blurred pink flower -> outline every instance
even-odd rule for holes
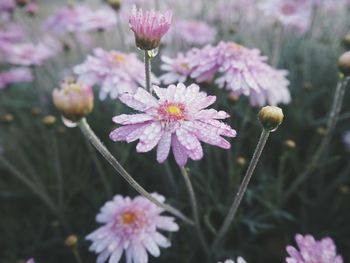
[[[147,50],[151,50],[156,48],[159,46],[161,38],[166,34],[170,27],[172,18],[172,11],[167,11],[163,14],[159,12],[153,11],[144,11],[141,9],[137,10],[136,6],[133,6],[132,13],[129,18],[129,23],[130,29],[134,32],[135,36],[136,44],[140,49]]]
[[[173,232],[178,231],[179,227],[174,221],[173,217],[161,215],[164,211],[163,209],[158,207],[142,196],[135,197],[134,199],[118,195],[108,202],[102,207],[100,212],[96,217],[96,222],[104,224],[85,238],[93,242],[89,250],[99,254],[96,261],[98,263],[106,262],[109,257],[109,262],[118,263],[120,260],[124,251],[126,256],[126,262],[131,263],[148,263],[148,253],[155,257],[160,257],[160,247],[166,248],[171,245],[168,239],[161,234],[159,230],[169,231]],[[166,200],[163,196],[156,194],[151,194],[162,203]]]
[[[48,59],[57,54],[57,50],[50,47],[42,43],[37,44],[27,43],[21,43],[19,44],[7,44],[1,47],[1,48],[5,55],[5,61],[11,64],[25,66],[36,66],[41,65]]]
[[[242,257],[238,257],[236,261],[236,262],[230,259],[225,260],[223,263],[246,263],[246,262]],[[221,263],[223,262],[219,262],[217,263]]]
[[[170,37],[171,41],[181,40],[187,44],[192,45],[196,45],[200,46],[214,42],[217,34],[216,29],[210,26],[204,22],[193,20],[181,20],[176,22],[174,26],[170,32],[172,37]]]
[[[6,12],[10,12],[14,10],[13,9],[16,7],[16,3],[15,0],[1,0],[0,3],[0,13]]]
[[[35,262],[34,258],[30,258],[30,259],[25,262],[27,263],[35,263]]]
[[[14,69],[13,69],[3,72],[0,73],[0,90],[11,84],[26,82],[30,82],[33,81],[33,76],[29,68],[16,68]]]
[[[276,105],[280,103],[287,104],[291,101],[290,93],[288,88],[289,82],[286,78],[287,71],[281,70],[276,70],[267,64],[267,57],[262,56],[259,50],[255,49],[250,49],[232,42],[221,42],[218,46],[218,58],[220,65],[220,69],[219,71],[222,75],[214,82],[220,86],[218,87],[229,89],[235,96],[244,95],[249,97],[251,105],[256,106],[262,106],[267,104],[272,105]]]
[[[166,85],[178,82],[185,82],[190,75],[192,71],[188,57],[184,56],[184,54],[180,53],[178,53],[177,57],[173,59],[166,56],[162,56],[161,59],[163,63],[160,68],[167,73],[161,75],[160,80]]]
[[[120,94],[127,93],[134,93],[139,86],[144,86],[145,80],[144,64],[140,61],[134,53],[128,54],[117,51],[106,51],[100,48],[96,48],[93,53],[93,55],[88,56],[85,62],[74,67],[74,73],[78,75],[78,80],[86,82],[92,85],[101,85],[100,95],[100,99],[103,100],[109,95],[113,99],[117,98]],[[152,75],[152,83],[158,83],[158,81],[154,75]]]
[[[260,5],[260,9],[268,16],[280,22],[284,27],[296,29],[301,32],[305,32],[309,29],[311,25],[312,13],[312,5],[311,1],[303,0],[266,0]]]
[[[350,152],[350,131],[347,131],[344,136],[343,139],[344,142],[347,150]]]
[[[69,32],[85,32],[89,31],[107,29],[113,27],[117,21],[115,12],[109,7],[104,7],[100,9],[93,10],[86,6],[82,5],[74,5],[65,7],[59,10],[53,15],[47,19],[44,25],[45,30],[49,31],[54,33],[61,34]]]
[[[139,140],[136,148],[138,152],[146,152],[151,151],[157,144],[157,161],[161,163],[165,161],[169,154],[171,147],[176,161],[181,166],[185,166],[188,158],[195,160],[200,160],[203,156],[203,150],[200,141],[226,149],[230,149],[230,143],[220,136],[235,137],[237,132],[219,120],[228,118],[230,116],[225,112],[212,109],[205,109],[216,101],[216,96],[208,96],[205,92],[200,92],[199,85],[193,84],[187,87],[181,83],[176,86],[171,84],[168,88],[160,88],[154,85],[154,90],[159,99],[154,97],[144,89],[139,88],[134,95],[129,94],[120,96],[120,100],[130,107],[143,113],[130,115],[124,114],[112,118],[115,123],[125,125],[116,129],[110,133],[110,138],[114,141],[124,141],[131,142]]]
[[[315,262],[320,263],[343,263],[343,260],[341,256],[337,255],[336,247],[332,239],[328,237],[323,239],[317,242],[312,235],[307,235],[303,236],[298,233],[295,238],[297,244],[297,248],[291,246],[287,246],[287,251],[290,257],[286,258],[286,263],[311,263]]]
[[[6,42],[14,43],[14,42],[22,40],[24,36],[24,32],[22,28],[18,25],[14,23],[5,23],[0,25],[0,44],[3,45],[5,41]]]

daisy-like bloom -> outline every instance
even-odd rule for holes
[[[109,95],[113,99],[117,98],[120,94],[127,93],[134,93],[139,86],[144,86],[145,80],[144,64],[140,61],[134,53],[128,54],[117,51],[106,51],[100,48],[96,48],[93,53],[93,55],[88,56],[85,62],[74,67],[73,72],[78,75],[78,81],[82,81],[90,84],[91,85],[97,85],[101,86],[100,95],[100,99],[103,100]],[[159,82],[153,74],[151,76],[153,84]]]
[[[260,6],[261,10],[268,16],[273,18],[280,22],[282,25],[288,28],[292,28],[297,30],[301,32],[306,32],[310,28],[312,16],[312,5],[311,1],[299,0],[265,0]]]
[[[18,83],[26,82],[30,82],[33,81],[33,76],[31,72],[28,68],[15,68],[17,69],[12,69],[8,71],[2,72],[0,74],[0,90],[11,84]]]
[[[192,68],[190,66],[190,62],[188,58],[188,57],[181,53],[179,53],[176,58],[173,59],[166,56],[162,56],[161,59],[163,63],[160,68],[167,73],[162,75],[159,79],[166,85],[178,82],[182,82],[181,83],[185,82],[192,72]]]
[[[101,263],[106,262],[109,257],[109,262],[118,263],[120,260],[125,250],[126,263],[148,263],[148,253],[155,257],[160,257],[160,247],[166,248],[171,245],[168,239],[161,234],[158,230],[172,231],[170,232],[178,231],[179,227],[174,221],[173,217],[161,215],[164,211],[144,197],[140,196],[134,198],[124,197],[117,195],[110,201],[105,204],[96,218],[97,222],[104,225],[90,234],[85,238],[93,242],[89,250],[99,254],[96,262]],[[161,202],[166,201],[163,196],[156,194],[151,194]]]
[[[48,18],[44,24],[44,29],[48,31],[53,32],[57,34],[61,34],[69,32],[85,32],[89,31],[107,29],[112,27],[116,24],[117,20],[115,12],[110,8],[105,7],[97,10],[93,10],[83,5],[74,5],[72,6],[67,6],[62,9],[57,11],[54,15]]]
[[[1,0],[0,3],[0,13],[3,13],[12,12],[16,6],[16,4],[15,0]]]
[[[346,132],[343,138],[343,142],[345,143],[346,148],[350,153],[350,131]]]
[[[242,257],[238,257],[236,261],[236,262],[230,259],[228,259],[223,262],[217,262],[220,263],[246,263],[246,262]]]
[[[172,31],[172,35],[171,39],[179,39],[187,44],[192,45],[196,45],[200,46],[214,42],[217,34],[216,29],[203,22],[194,20],[181,20],[176,22]]]
[[[0,26],[0,45],[6,45],[6,43],[13,43],[22,40],[24,36],[24,32],[22,28],[16,24],[14,23],[5,23],[1,25]]]
[[[8,44],[3,46],[2,49],[5,54],[5,61],[11,64],[25,66],[36,66],[41,65],[48,59],[56,55],[57,52],[58,51],[42,43],[37,44],[27,43],[23,43],[19,44]]]
[[[137,10],[136,6],[133,6],[132,13],[129,18],[129,23],[130,29],[134,32],[135,40],[137,47],[143,50],[152,50],[159,47],[160,43],[162,37],[166,34],[170,27],[172,18],[172,11],[167,11],[163,14],[159,12],[153,11],[144,11],[141,9]]]
[[[198,85],[194,84],[187,87],[181,83],[176,86],[171,84],[168,88],[160,88],[154,85],[154,90],[159,99],[154,97],[144,89],[139,88],[134,95],[124,95],[120,97],[120,100],[130,107],[143,113],[129,115],[123,114],[112,118],[115,123],[125,125],[116,129],[110,133],[110,138],[114,141],[124,141],[131,142],[139,140],[136,148],[138,152],[146,152],[150,151],[157,145],[157,161],[161,163],[165,161],[169,154],[171,148],[176,161],[182,168],[187,162],[188,158],[195,160],[200,160],[203,156],[203,150],[200,141],[226,149],[230,149],[230,143],[221,136],[236,137],[236,131],[219,120],[228,118],[230,116],[225,112],[206,108],[215,102],[216,96],[209,96],[205,93],[200,91]]]
[[[337,255],[336,247],[332,239],[328,237],[318,241],[311,235],[307,235],[303,236],[298,233],[295,238],[297,244],[297,248],[288,245],[286,249],[289,255],[286,259],[286,263],[311,263],[315,262],[320,263],[343,263],[343,260],[341,256]]]
[[[232,42],[222,42],[217,46],[218,50],[218,58],[220,66],[219,72],[222,74],[215,82],[219,87],[228,89],[236,96],[242,95],[249,96],[251,106],[262,106],[267,104],[272,105],[276,105],[280,103],[287,104],[291,101],[290,93],[288,88],[289,82],[286,78],[287,71],[281,70],[276,70],[267,64],[267,58],[261,55],[259,50],[255,49],[250,49]]]

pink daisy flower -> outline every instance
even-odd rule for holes
[[[25,262],[27,263],[35,263],[35,262],[34,258],[30,258],[30,259]]]
[[[229,90],[235,95],[244,95],[249,97],[251,105],[256,106],[262,106],[267,104],[272,105],[276,105],[280,103],[287,104],[291,101],[290,93],[288,89],[289,81],[286,79],[287,71],[281,70],[276,70],[267,64],[267,57],[261,56],[260,51],[256,49],[250,49],[232,42],[221,42],[218,46],[218,55],[220,62],[220,69],[219,71],[222,75],[214,82],[222,88],[224,87]]]
[[[0,13],[7,12],[12,12],[16,6],[16,4],[15,0],[1,0],[0,3]]]
[[[219,120],[228,118],[230,116],[225,112],[212,109],[205,109],[216,101],[216,96],[209,96],[205,93],[200,91],[199,86],[194,84],[187,87],[181,83],[176,86],[171,84],[168,88],[161,88],[154,86],[155,93],[158,97],[158,99],[154,97],[144,89],[139,88],[134,95],[124,95],[120,97],[120,100],[130,107],[142,112],[137,114],[129,115],[123,114],[112,118],[115,123],[125,125],[116,129],[110,133],[110,138],[114,141],[124,141],[131,142],[139,140],[136,148],[138,152],[146,152],[151,151],[157,144],[157,161],[161,163],[165,161],[169,154],[171,148],[176,161],[181,167],[186,165],[188,158],[199,161],[203,156],[203,151],[200,141],[226,149],[230,149],[230,143],[221,136],[236,137],[236,131]]]
[[[166,85],[174,83],[181,82],[181,83],[185,82],[190,75],[192,71],[188,57],[181,53],[179,53],[176,58],[173,59],[166,56],[162,56],[161,59],[163,63],[161,66],[161,70],[165,71],[166,73],[162,75],[159,79]]]
[[[11,64],[25,66],[36,66],[41,65],[48,59],[54,56],[57,52],[57,50],[50,47],[42,43],[37,44],[35,45],[31,43],[22,43],[20,44],[7,44],[2,47],[2,49],[5,55],[5,61]]]
[[[14,23],[5,23],[1,25],[0,26],[0,41],[1,45],[4,45],[4,42],[7,42],[14,43],[14,42],[22,40],[24,36],[24,32],[22,28],[18,25]]]
[[[317,242],[312,235],[307,235],[303,236],[298,233],[295,238],[297,244],[297,248],[291,246],[287,246],[287,251],[290,257],[287,257],[286,260],[287,263],[311,263],[315,262],[320,263],[343,263],[343,260],[341,256],[337,255],[336,247],[332,239],[328,237],[321,240]]]
[[[82,81],[90,84],[91,85],[97,85],[101,86],[100,95],[100,99],[103,100],[109,95],[113,99],[117,98],[120,94],[127,93],[134,93],[140,86],[144,87],[145,79],[144,64],[140,61],[134,53],[128,54],[117,51],[106,51],[100,48],[96,48],[93,52],[93,55],[88,56],[85,62],[74,67],[73,72],[78,75],[78,81]],[[152,74],[151,78],[153,83],[159,83],[158,79]]]
[[[172,11],[167,11],[163,14],[159,12],[151,11],[144,11],[141,9],[137,10],[136,6],[133,6],[132,13],[129,18],[129,23],[130,29],[134,32],[135,36],[136,45],[141,49],[146,50],[151,50],[156,48],[159,46],[161,38],[166,34],[170,27],[172,18]]]
[[[89,250],[99,254],[96,262],[101,263],[106,262],[109,257],[109,262],[118,263],[122,256],[125,251],[126,263],[148,263],[148,253],[155,257],[160,257],[160,247],[166,248],[171,245],[168,239],[161,234],[159,230],[171,231],[172,232],[178,231],[179,227],[174,221],[173,217],[161,215],[164,211],[142,196],[135,197],[134,199],[117,195],[110,201],[105,204],[96,218],[97,223],[104,224],[85,238],[93,242]],[[157,194],[152,195],[161,202],[165,202],[165,198]]]
[[[0,90],[11,84],[25,82],[29,82],[33,81],[33,77],[31,71],[27,68],[15,68],[17,69],[13,69],[3,72],[0,73]]]
[[[238,257],[236,261],[236,262],[230,259],[228,259],[223,262],[222,262],[221,261],[217,263],[247,263],[246,262],[242,257]]]
[[[192,45],[196,45],[200,46],[214,42],[217,34],[216,29],[203,22],[194,20],[181,20],[176,22],[172,31],[171,41],[177,40],[181,40],[187,44]]]

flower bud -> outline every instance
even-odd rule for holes
[[[349,50],[350,50],[350,32],[348,33],[347,33],[343,40],[343,44],[346,49]]]
[[[55,124],[57,119],[55,119],[57,118],[51,115],[49,115],[45,116],[42,120],[42,123],[47,126],[48,126],[48,127],[53,125]]]
[[[109,4],[114,10],[119,11],[119,10],[121,6],[121,0],[107,0],[107,2],[106,0],[107,4]]]
[[[292,140],[289,139],[284,142],[285,147],[289,148],[290,149],[294,149],[296,147],[296,143]]]
[[[77,236],[73,234],[71,235],[70,235],[67,237],[65,241],[65,245],[69,247],[73,247],[77,244],[78,240]]]
[[[75,122],[79,121],[80,119],[84,117],[92,111],[93,107],[93,92],[91,86],[83,83],[77,83],[73,81],[64,81],[60,89],[54,89],[53,94],[53,102],[57,109],[61,112],[64,117],[70,121]]]
[[[281,108],[274,106],[264,106],[260,111],[258,115],[258,117],[264,129],[271,131],[275,131],[282,122],[284,118],[284,116]]]
[[[1,119],[4,123],[8,123],[8,124],[13,122],[14,120],[14,116],[12,114],[8,113],[7,113],[3,115],[2,114]]]
[[[20,7],[22,7],[26,6],[29,2],[29,0],[16,0],[16,4]]]
[[[339,71],[347,77],[350,76],[350,51],[346,52],[342,55],[340,57],[338,61],[338,67]]]
[[[246,159],[243,157],[239,157],[236,159],[236,163],[240,166],[244,166],[246,163]]]

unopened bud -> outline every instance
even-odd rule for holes
[[[323,136],[326,135],[328,130],[326,128],[322,127],[318,127],[316,130],[316,131],[318,134]]]
[[[77,122],[91,112],[93,108],[93,92],[92,87],[88,85],[83,83],[78,83],[70,81],[66,81],[61,85],[61,89],[54,89],[53,94],[53,102],[56,107],[68,121]]]
[[[31,113],[33,116],[37,116],[40,115],[41,112],[39,108],[32,108]]]
[[[264,106],[260,111],[258,115],[258,117],[264,129],[271,131],[275,131],[283,121],[284,117],[283,113],[281,108],[274,106]]]
[[[228,100],[232,103],[236,103],[239,99],[239,96],[236,95],[232,93],[231,92],[228,96]]]
[[[339,188],[339,191],[340,193],[346,195],[344,194],[349,194],[350,190],[348,186],[343,184],[343,186],[342,184]]]
[[[285,146],[290,149],[294,149],[296,147],[296,143],[292,140],[288,139],[290,140],[286,140],[284,143]]]
[[[13,122],[14,120],[14,116],[12,114],[8,113],[5,114],[4,114],[1,116],[1,120],[5,123],[9,123],[8,124]]]
[[[236,159],[236,163],[240,166],[244,166],[246,163],[247,162],[245,158],[243,157],[239,157]]]
[[[65,245],[69,247],[73,247],[77,244],[78,240],[77,236],[73,234],[71,235],[69,235],[66,239],[64,243],[65,243]]]
[[[119,11],[119,10],[121,6],[121,2],[123,1],[119,0],[107,0],[107,4],[109,4],[114,10]]]
[[[51,126],[55,124],[57,119],[55,119],[57,118],[51,115],[49,115],[45,116],[42,120],[42,123],[47,126]]]
[[[350,32],[348,33],[347,33],[343,40],[343,44],[346,49],[349,50],[350,50]]]
[[[22,7],[26,6],[29,2],[29,0],[16,0],[16,4],[21,7]]]
[[[338,61],[338,67],[339,71],[347,77],[350,76],[350,51],[346,52],[342,55],[340,57]]]
[[[35,16],[37,15],[39,11],[39,7],[38,4],[34,3],[36,2],[32,2],[28,4],[27,5],[25,9],[26,13],[31,16]]]

